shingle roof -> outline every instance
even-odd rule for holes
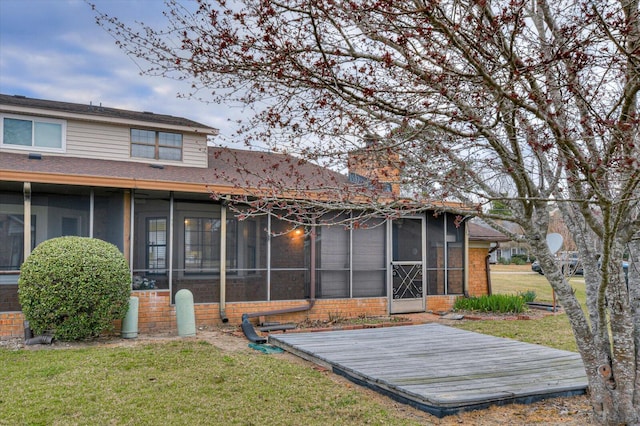
[[[59,156],[42,154],[41,159],[30,159],[28,154],[1,152],[0,157],[0,180],[9,173],[40,174],[47,175],[50,183],[68,183],[70,178],[82,185],[84,180],[95,178],[105,180],[105,185],[116,187],[131,184],[120,180],[134,180],[143,187],[142,182],[151,182],[156,187],[165,185],[167,190],[182,184],[197,185],[204,191],[207,185],[228,187],[230,190],[251,187],[271,187],[275,189],[291,188],[306,189],[334,187],[347,184],[348,180],[346,176],[287,155],[216,147],[208,147],[208,168],[203,168],[168,165],[161,166],[129,161],[118,161]]]
[[[487,226],[478,223],[473,221],[467,223],[469,234],[469,239],[475,241],[482,241],[499,242],[510,241],[509,237]]]
[[[3,104],[28,108],[33,108],[85,115],[90,116],[114,118],[140,121],[158,123],[169,125],[208,129],[217,134],[217,129],[202,124],[185,118],[170,116],[172,115],[157,114],[150,112],[144,112],[125,110],[100,106],[29,98],[24,96],[0,94],[0,105]]]

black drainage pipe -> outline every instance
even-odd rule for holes
[[[33,338],[33,333],[30,327],[30,324],[28,320],[26,320],[23,322],[24,332],[24,338],[25,342],[30,339]]]
[[[242,314],[242,329],[247,339],[254,343],[263,344],[267,342],[267,339],[258,335],[255,330],[253,326],[249,321],[249,318],[247,314]]]
[[[33,332],[30,327],[29,321],[25,320],[23,323],[24,329],[24,337],[25,345],[46,344],[52,344],[54,336],[50,334],[45,334],[33,337]]]
[[[48,335],[44,334],[46,335],[39,335],[26,340],[25,339],[25,344],[27,345],[44,344],[52,344],[53,340],[53,336],[52,335]]]

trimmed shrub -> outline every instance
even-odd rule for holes
[[[124,318],[127,311],[131,285],[130,272],[125,258],[116,246],[98,239],[71,236],[50,239],[37,246],[21,267],[21,274],[18,282],[20,303],[24,314],[35,334],[51,331],[56,339],[65,340],[75,340],[98,336],[103,331],[111,329],[115,320]]]

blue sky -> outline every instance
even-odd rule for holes
[[[114,40],[107,32],[96,24],[93,12],[88,4],[81,0],[0,0],[0,93],[45,99],[98,105],[141,111],[149,111],[188,118],[219,129],[222,134],[215,140],[216,144],[229,142],[234,128],[226,120],[241,114],[241,110],[213,104],[208,105],[195,100],[177,99],[176,94],[184,87],[172,80],[159,77],[141,76],[139,66],[114,44]],[[98,9],[127,23],[138,21],[153,25],[165,22],[162,13],[165,3],[161,0],[93,0]]]

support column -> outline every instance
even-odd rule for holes
[[[24,252],[23,261],[27,259],[31,252],[32,231],[31,218],[31,182],[24,182],[23,188],[24,200],[23,228],[24,239],[23,240],[23,248]]]
[[[173,294],[173,275],[174,237],[174,193],[172,190],[170,193],[170,202],[168,240],[169,247],[168,248],[168,277],[170,294]]]
[[[227,223],[226,216],[227,218],[227,209],[225,203],[222,203],[220,209],[220,276],[220,281],[219,310],[221,319],[223,323],[229,322],[226,314],[226,245]]]
[[[93,188],[90,191],[89,213],[89,236],[90,238],[94,238],[94,221],[95,199],[95,192]]]
[[[135,189],[132,189],[129,196],[129,202],[130,206],[129,213],[129,259],[131,274],[131,278],[133,279],[134,258],[135,244],[136,244],[135,239]]]
[[[267,226],[267,301],[271,301],[271,244],[272,240],[271,227],[271,219],[272,215],[271,212],[267,216],[267,221],[268,219]]]
[[[123,252],[125,257],[128,261],[130,270],[131,272],[133,267],[131,246],[132,242],[131,238],[132,234],[133,226],[132,222],[133,212],[131,191],[125,190],[122,195],[123,199],[123,247]]]

